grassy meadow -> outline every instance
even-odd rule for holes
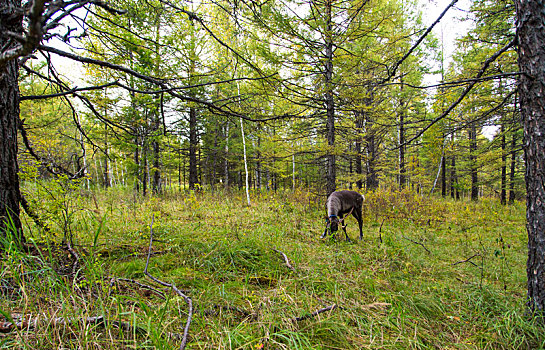
[[[364,206],[364,240],[359,242],[356,219],[347,219],[350,244],[340,234],[338,239],[319,239],[324,227],[324,199],[304,191],[252,194],[252,206],[246,206],[243,193],[180,193],[148,198],[137,197],[129,189],[117,188],[93,193],[76,188],[27,186],[25,191],[50,231],[39,229],[29,217],[25,218],[29,250],[24,253],[5,241],[0,273],[0,309],[6,321],[35,323],[0,335],[0,349],[177,349],[189,310],[183,298],[144,275],[152,219],[154,239],[148,271],[160,280],[174,284],[192,299],[194,309],[186,349],[535,349],[545,347],[544,328],[525,315],[526,248],[525,203],[503,206],[497,200],[485,199],[477,203],[425,197],[409,192],[381,191],[367,194]],[[64,238],[72,238],[74,254],[60,243]],[[104,322],[87,322],[89,317],[104,316]],[[283,252],[294,269],[288,268]]]

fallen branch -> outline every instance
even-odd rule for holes
[[[191,298],[186,295],[179,290],[174,284],[167,283],[162,281],[151,275],[148,271],[148,269],[153,241],[153,228],[154,216],[152,216],[152,222],[150,226],[150,241],[148,250],[148,254],[144,271],[144,274],[157,283],[163,286],[171,288],[173,291],[184,299],[188,305],[188,315],[186,323],[184,329],[183,336],[181,341],[180,350],[185,349],[188,339],[189,327],[192,319],[193,311],[193,307]]]
[[[0,322],[0,333],[8,333],[15,330],[29,330],[38,328],[39,323],[43,322],[50,326],[61,326],[77,324],[83,322],[88,325],[101,325],[106,326],[109,324],[115,327],[131,333],[134,332],[140,334],[147,334],[148,332],[143,328],[131,325],[129,322],[117,321],[111,321],[102,316],[95,316],[84,318],[66,318],[64,317],[48,318],[44,316],[25,319],[22,316],[14,317],[12,321]]]
[[[428,254],[431,254],[431,252],[423,243],[416,241],[413,240],[405,236],[403,236],[401,237],[413,243],[421,246],[425,249]]]
[[[161,299],[165,300],[166,298],[163,292],[153,287],[128,278],[111,278],[110,283],[110,287],[111,287],[118,281],[126,282],[134,284],[140,287],[141,288],[149,290],[157,294]]]
[[[16,330],[21,331],[38,329],[40,324],[42,324],[46,327],[51,326],[55,327],[59,326],[74,325],[81,324],[82,322],[87,325],[102,326],[106,327],[106,326],[110,325],[129,333],[136,333],[140,335],[149,335],[148,331],[141,327],[132,325],[128,322],[107,319],[103,316],[94,316],[83,318],[71,318],[59,317],[51,318],[44,316],[29,317],[27,320],[21,315],[12,315],[12,320],[10,321],[0,322],[0,333],[9,333]],[[180,334],[168,332],[166,334],[169,338],[176,339],[181,339]]]
[[[470,263],[476,267],[478,267],[479,266],[470,260],[476,257],[481,256],[479,255],[481,254],[477,253],[472,256],[464,260],[456,262],[450,265],[454,266],[463,263]]]
[[[282,255],[282,256],[287,267],[291,270],[295,272],[295,268],[291,265],[289,260],[286,254],[281,251],[277,250],[278,249],[273,248],[274,251]]]
[[[334,304],[318,310],[317,310],[313,312],[312,313],[297,317],[290,319],[294,322],[298,322],[309,318],[315,317],[320,314],[325,312],[333,310],[337,308],[338,308],[337,304]]]

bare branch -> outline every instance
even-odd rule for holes
[[[303,320],[314,317],[322,313],[336,309],[339,307],[335,304],[334,304],[318,310],[317,310],[313,312],[312,313],[297,317],[290,319],[294,322],[302,321]]]
[[[515,38],[507,44],[484,62],[480,70],[474,79],[466,88],[458,98],[455,102],[454,102],[439,116],[429,123],[420,131],[414,136],[404,143],[394,148],[395,149],[409,144],[416,139],[423,135],[425,131],[429,129],[438,122],[447,116],[465,97],[480,80],[479,80],[484,74],[488,68],[491,63],[493,62],[505,52],[511,48],[515,43]]]
[[[405,236],[403,236],[401,237],[413,243],[421,246],[425,249],[428,254],[431,254],[431,251],[422,243],[411,239]]]
[[[287,267],[291,270],[295,272],[295,268],[291,265],[288,258],[285,253],[274,248],[273,249],[274,251],[282,255],[282,256]]]
[[[107,83],[102,85],[79,88],[75,87],[69,90],[57,93],[52,94],[38,95],[32,95],[20,96],[20,101],[31,100],[39,100],[58,97],[70,95],[74,95],[78,92],[98,90],[113,86],[119,86],[118,81]]]
[[[424,33],[406,53],[394,66],[387,76],[379,85],[389,80],[395,76],[396,72],[399,67],[413,52],[422,42],[426,37],[432,30],[441,20],[451,7],[452,8],[459,0],[452,0],[451,2],[440,15],[436,20],[436,21],[432,23]]]

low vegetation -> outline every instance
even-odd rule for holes
[[[355,242],[319,238],[324,228],[323,199],[305,191],[252,194],[252,205],[247,207],[242,193],[178,193],[144,199],[121,187],[93,193],[57,183],[48,184],[48,190],[37,184],[25,186],[31,198],[54,196],[56,200],[32,203],[49,230],[40,229],[28,218],[26,222],[27,252],[5,243],[0,272],[0,310],[6,322],[1,323],[0,347],[8,349],[145,349],[171,349],[178,346],[189,313],[185,299],[152,281],[144,274],[152,224],[154,236],[148,271],[160,280],[174,284],[192,299],[194,307],[187,348],[192,349],[507,349],[533,349],[545,346],[542,328],[525,315],[527,241],[523,202],[504,207],[495,199],[473,202],[431,198],[408,192],[379,191],[367,194],[364,209],[364,241],[357,241],[357,222],[348,218],[348,233]],[[62,241],[72,241],[71,250]]]

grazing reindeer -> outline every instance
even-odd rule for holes
[[[329,228],[333,236],[338,229],[338,225],[340,224],[344,231],[347,241],[351,241],[346,232],[346,224],[342,224],[345,219],[351,214],[355,217],[359,224],[360,240],[363,238],[362,231],[362,207],[364,196],[354,191],[342,190],[344,191],[338,191],[331,193],[327,199],[326,204],[327,217],[326,222],[326,228],[321,238],[326,238]]]

